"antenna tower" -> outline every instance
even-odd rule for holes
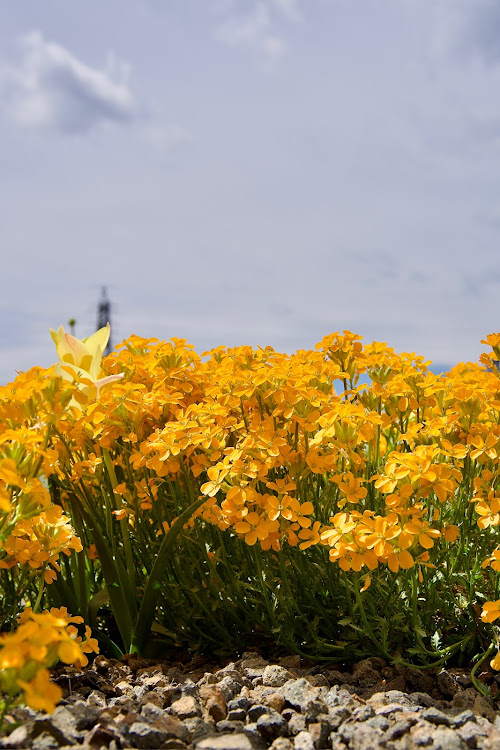
[[[104,327],[109,323],[111,324],[111,304],[107,294],[107,290],[104,285],[101,290],[101,298],[98,303],[97,312],[97,326],[96,331]],[[111,335],[104,353],[106,355],[112,351],[112,346]]]

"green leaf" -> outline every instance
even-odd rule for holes
[[[130,653],[142,654],[151,628],[160,591],[158,584],[164,573],[166,563],[174,544],[184,525],[198,508],[206,502],[206,497],[201,497],[190,505],[177,519],[164,536],[143,595],[142,602],[130,638]]]
[[[113,615],[126,648],[130,642],[132,626],[129,609],[120,580],[114,559],[105,540],[96,524],[93,521],[92,515],[88,511],[82,507],[81,512],[85,523],[91,531],[98,553],[100,563],[106,585]]]
[[[103,589],[100,591],[91,598],[88,604],[89,619],[91,625],[95,625],[97,616],[98,609],[110,601],[110,597],[109,593],[107,589]]]
[[[154,620],[151,626],[152,632],[160,633],[160,634],[168,636],[175,640],[177,639],[176,634],[166,628],[161,624],[158,621]]]

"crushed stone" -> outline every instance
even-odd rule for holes
[[[59,664],[52,672],[53,680],[63,688],[63,699],[51,716],[25,707],[12,708],[7,718],[12,731],[0,738],[0,750],[64,750],[72,748],[119,750],[138,748],[145,750],[419,750],[424,747],[430,750],[498,750],[500,746],[500,711],[473,688],[467,670],[451,669],[435,674],[385,664],[377,657],[335,669],[308,662],[295,655],[270,662],[253,650],[223,665],[205,661],[202,657],[180,661],[155,661],[127,655],[120,661],[99,655],[85,670]],[[496,689],[495,675],[485,673],[481,678]]]

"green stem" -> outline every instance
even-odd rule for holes
[[[412,617],[414,633],[418,644],[423,653],[434,658],[437,656],[449,658],[449,652],[451,652],[456,648],[457,644],[441,649],[429,650],[425,645],[419,632],[421,624],[418,617],[417,610],[418,599],[417,580],[417,573],[415,567],[411,571],[412,595]]]
[[[147,640],[150,636],[151,628],[161,588],[161,579],[164,573],[166,562],[174,544],[184,525],[198,508],[206,502],[207,497],[201,497],[190,505],[176,520],[164,537],[147,583],[140,608],[131,634],[129,653],[140,655],[143,651]],[[129,645],[125,642],[125,648]]]
[[[45,566],[42,570],[42,576],[36,601],[35,602],[32,609],[33,612],[37,612],[41,602],[45,587],[45,582],[43,578],[43,575],[45,571]]]
[[[471,671],[470,675],[472,683],[478,692],[482,695],[486,697],[490,696],[490,689],[475,677],[477,671],[479,667],[494,651],[496,647],[494,643],[492,643],[487,650],[481,657],[477,662]]]
[[[256,545],[253,549],[257,563],[258,574],[260,581],[261,591],[265,604],[265,609],[267,610],[269,621],[272,622],[275,620],[275,611],[271,599],[269,598],[268,589],[262,563],[262,555],[260,545]]]
[[[363,604],[361,595],[359,591],[359,583],[358,576],[356,576],[353,586],[355,596],[366,632],[369,636],[377,650],[385,660],[387,660],[389,663],[393,661],[392,657],[387,652],[381,645],[375,636],[366,616],[366,613]]]
[[[135,604],[128,601],[126,588],[122,585],[117,558],[110,552],[109,545],[99,528],[86,495],[85,489],[82,484],[82,492],[87,508],[82,504],[79,510],[96,546],[103,575],[110,600],[111,606],[115,620],[124,644],[129,644],[132,627],[130,605]]]
[[[131,589],[135,591],[135,566],[130,537],[130,533],[128,516],[119,521],[123,542],[127,572],[130,580]],[[103,459],[111,484],[114,497],[114,491],[118,484],[113,462],[107,449],[103,447]],[[123,508],[123,503],[119,499],[119,509]]]
[[[14,700],[14,697],[11,696],[7,697],[0,699],[0,737],[6,728],[7,730],[7,726],[4,726],[4,719],[10,707]]]

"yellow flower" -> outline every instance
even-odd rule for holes
[[[480,496],[472,498],[471,502],[476,503],[475,511],[480,517],[477,522],[478,527],[484,530],[490,526],[498,526],[500,523],[500,496],[494,494],[494,490],[492,488],[488,493],[488,497],[486,498]]]
[[[365,575],[367,576],[364,576],[364,584],[360,590],[361,593],[367,590],[371,584],[371,578],[369,575]]]
[[[388,566],[392,572],[397,573],[400,567],[405,570],[409,569],[415,565],[415,561],[412,555],[406,550],[401,550],[403,551],[395,552],[388,557]]]
[[[492,434],[488,434],[485,441],[481,435],[476,435],[471,442],[475,449],[470,452],[471,459],[476,460],[476,459],[485,460],[489,458],[493,460],[497,459],[497,452],[496,448],[498,443],[498,437]]]
[[[23,489],[25,488],[25,481],[19,474],[15,460],[5,458],[0,461],[0,478],[5,484]]]
[[[101,368],[102,356],[108,342],[110,334],[110,328],[109,323],[89,337],[80,340],[65,331],[64,326],[60,326],[57,332],[50,328],[50,332],[56,346],[56,350],[60,361],[56,366],[56,373],[60,375],[66,380],[81,382],[85,387],[94,386],[98,396],[100,390],[104,385],[118,380],[123,377],[123,373],[116,374],[103,378],[99,378]]]
[[[448,543],[452,543],[459,537],[460,533],[458,526],[454,525],[445,525],[442,530],[443,537]]]
[[[49,568],[45,570],[44,574],[44,578],[45,582],[49,585],[50,584],[55,580],[56,580],[57,576],[56,572],[53,569]]]
[[[347,472],[344,477],[340,476],[338,483],[339,488],[346,497],[346,500],[351,503],[356,504],[367,496],[367,489],[361,486],[366,480],[355,477],[351,472]],[[339,502],[339,507],[342,507],[342,501]]]
[[[387,557],[393,554],[394,550],[394,546],[389,541],[396,538],[402,531],[397,523],[397,518],[396,514],[391,514],[386,517],[379,516],[374,519],[364,518],[366,527],[362,526],[358,528],[359,538],[359,544],[368,550],[372,549],[378,558]]]
[[[493,622],[500,617],[500,600],[489,602],[485,602],[483,605],[483,609],[481,613],[481,618],[483,622],[489,623]]]
[[[299,546],[300,550],[304,550],[315,544],[319,544],[321,540],[320,533],[320,528],[321,524],[320,521],[315,521],[312,528],[302,528],[298,534],[299,538],[305,540]]]
[[[212,497],[218,493],[221,487],[223,481],[231,469],[227,464],[219,463],[217,465],[209,467],[207,471],[207,475],[210,481],[205,483],[201,486],[201,490],[202,494]]]
[[[12,506],[10,500],[9,494],[5,490],[0,487],[0,511],[7,513],[11,512]]]
[[[0,650],[0,670],[17,669],[21,669],[24,662],[24,656],[22,651],[15,644],[3,646]]]
[[[279,494],[285,494],[296,489],[296,482],[288,480],[284,478],[279,478],[274,481],[270,481],[266,483],[266,487],[270,489],[274,489]]]
[[[500,650],[490,662],[490,665],[493,670],[499,671],[500,669]]]
[[[46,669],[40,669],[32,680],[28,682],[18,679],[19,686],[25,691],[26,701],[31,708],[49,713],[53,712],[57,704],[62,699],[62,689],[50,681],[49,674]]]
[[[101,329],[88,338],[81,340],[66,332],[62,324],[56,333],[52,328],[50,332],[53,340],[56,346],[56,350],[61,363],[70,367],[76,374],[79,370],[88,373],[95,381],[100,371],[102,356],[108,342],[110,333],[109,322],[106,327]]]
[[[80,662],[82,659],[86,660],[79,645],[76,641],[69,639],[60,643],[58,647],[58,656],[61,661],[67,664],[72,664],[76,662]]]
[[[434,545],[433,539],[439,538],[440,534],[439,530],[429,528],[426,522],[423,522],[419,519],[415,517],[409,522],[404,524],[402,532],[398,540],[399,549],[408,549],[413,543],[414,539],[417,539],[420,545],[425,549],[431,549]]]
[[[272,521],[266,516],[261,516],[256,512],[252,511],[246,515],[244,521],[239,521],[235,526],[235,531],[239,534],[244,535],[245,541],[249,546],[253,546],[258,540],[262,542],[273,532],[277,531],[279,524],[278,520]]]

